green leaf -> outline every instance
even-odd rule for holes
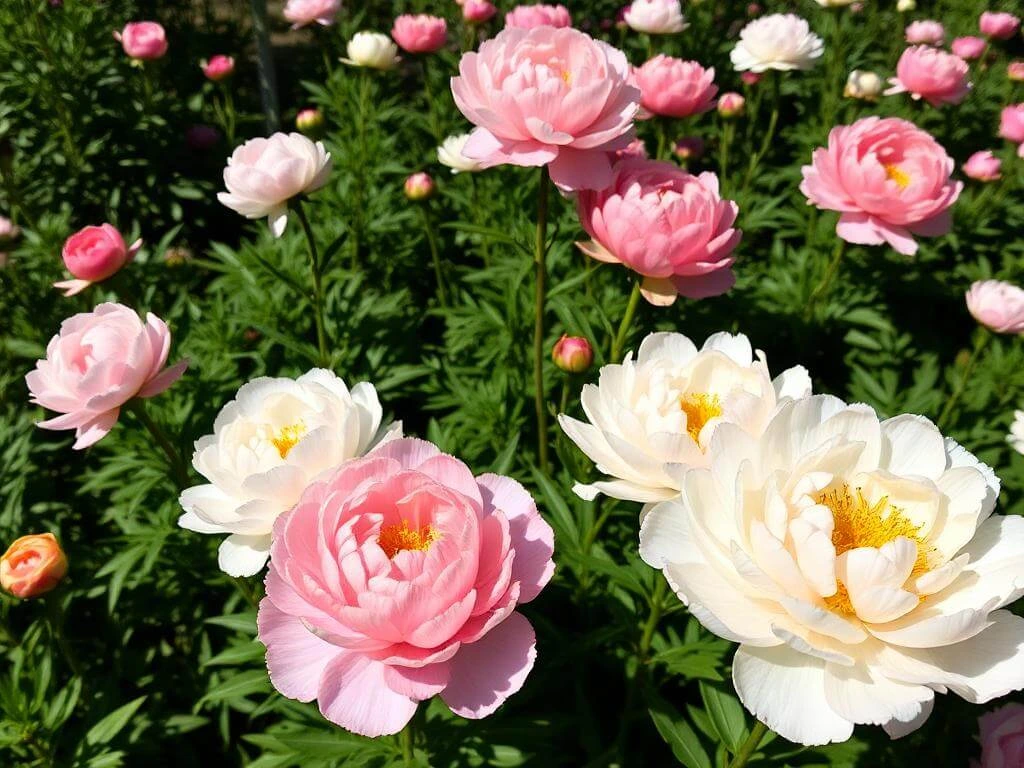
[[[90,729],[85,736],[85,742],[91,746],[106,744],[113,740],[128,723],[148,696],[141,696],[107,715]]]
[[[205,623],[219,626],[251,636],[255,635],[257,630],[256,623],[256,611],[246,611],[241,613],[225,615],[206,619]]]
[[[706,709],[714,728],[731,752],[735,752],[742,743],[746,732],[746,724],[744,711],[742,706],[736,698],[702,681],[700,685],[700,692]]]
[[[697,735],[681,715],[664,700],[652,696],[652,705],[648,712],[656,728],[663,739],[670,747],[676,759],[688,768],[712,768],[712,764]]]
[[[255,693],[264,693],[270,691],[270,682],[265,670],[260,669],[243,672],[219,683],[213,683],[216,687],[201,698],[196,707],[206,703],[212,703],[221,702],[236,698],[240,699]]]

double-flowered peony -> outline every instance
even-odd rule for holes
[[[314,369],[297,378],[259,378],[242,385],[234,399],[222,408],[214,423],[213,433],[197,440],[192,463],[197,472],[210,482],[184,490],[179,501],[185,512],[177,521],[181,527],[201,533],[229,534],[219,549],[219,567],[232,576],[250,576],[262,569],[269,554],[271,533],[276,518],[294,505],[309,484],[347,460],[364,455],[376,443],[401,435],[401,424],[381,429],[382,411],[375,388],[370,383],[359,383],[351,389],[331,371]]]
[[[66,575],[68,568],[68,560],[53,533],[42,533],[23,536],[14,541],[0,559],[0,587],[16,597],[23,599],[38,597],[53,590]]]
[[[1009,282],[997,280],[975,281],[965,295],[966,304],[969,312],[980,324],[997,333],[1010,334],[1024,334],[1024,290]]]
[[[479,162],[466,157],[462,151],[469,139],[471,134],[460,134],[447,137],[437,149],[438,161],[451,169],[452,175],[461,172],[476,172],[482,170]]]
[[[351,731],[368,736],[397,733],[409,722],[420,702],[438,695],[455,714],[474,719],[489,715],[522,686],[535,661],[535,636],[530,622],[515,609],[535,598],[553,574],[553,533],[526,490],[514,480],[490,473],[475,478],[463,463],[421,440],[403,439],[387,443],[364,458],[345,463],[327,479],[308,488],[294,509],[277,520],[265,596],[258,613],[259,638],[267,647],[267,664],[272,684],[288,698],[317,702],[325,718]]]
[[[628,158],[617,162],[611,184],[600,191],[581,191],[577,197],[577,208],[583,228],[594,238],[590,242],[577,244],[585,253],[602,262],[622,264],[642,276],[641,294],[653,305],[673,304],[678,294],[690,298],[701,298],[723,294],[736,282],[731,268],[734,261],[733,253],[741,238],[741,231],[734,227],[738,207],[734,202],[720,198],[717,177],[708,171],[695,177],[674,164],[636,158]]]
[[[1024,687],[1024,619],[1000,609],[1024,594],[1024,517],[991,516],[1000,485],[992,470],[920,416],[904,415],[882,421],[868,405],[847,405],[831,396],[814,396],[783,404],[758,440],[732,424],[719,425],[707,446],[706,466],[681,473],[681,497],[656,505],[643,520],[639,551],[646,562],[662,571],[670,586],[705,628],[739,645],[731,667],[739,700],[760,720],[788,740],[810,746],[843,741],[851,737],[855,724],[880,724],[894,738],[920,728],[931,712],[935,693],[950,691],[978,704]]]
[[[63,321],[59,333],[52,337],[47,347],[46,358],[38,361],[35,369],[25,376],[34,403],[63,414],[37,424],[41,428],[53,430],[75,429],[76,433],[75,449],[85,449],[105,436],[115,425],[122,407],[134,398],[148,398],[160,394],[181,377],[188,365],[186,360],[165,369],[172,337],[165,323],[149,312],[144,322],[132,308],[114,303],[103,303],[90,312],[77,314]]]
[[[127,23],[121,32],[115,32],[114,36],[122,45],[124,52],[136,62],[155,60],[164,56],[169,48],[164,28],[158,23],[147,21]]]
[[[286,227],[289,201],[296,197],[315,191],[326,184],[332,168],[331,156],[320,141],[314,142],[299,133],[275,133],[271,137],[251,139],[235,149],[228,162],[223,175],[227,192],[218,192],[218,201],[249,219],[267,217],[271,231],[277,238],[282,235]]]
[[[659,54],[634,70],[635,83],[641,90],[641,107],[647,114],[670,117],[683,118],[715,109],[718,88],[714,83],[715,69],[711,68],[706,69],[694,61],[687,61]]]
[[[337,15],[341,8],[341,0],[287,0],[283,13],[285,19],[292,23],[292,30],[316,23],[322,26],[328,26],[333,24]]]
[[[652,333],[642,342],[635,361],[629,353],[623,363],[601,367],[598,385],[585,384],[580,399],[589,424],[561,414],[558,422],[569,437],[609,479],[573,488],[584,499],[593,499],[599,492],[615,498],[654,503],[679,495],[679,468],[706,465],[708,444],[722,424],[731,424],[757,438],[766,426],[781,401],[810,395],[812,385],[806,369],[798,365],[771,379],[763,352],[754,352],[747,336],[717,333],[709,337],[700,350],[682,333]]]
[[[144,243],[140,238],[129,246],[125,242],[121,234],[114,226],[106,223],[98,226],[88,226],[69,237],[62,248],[62,258],[65,266],[75,279],[55,282],[53,286],[64,290],[64,296],[71,296],[81,292],[94,283],[103,281],[114,275],[126,264],[132,260]]]
[[[533,4],[533,5],[518,5],[505,15],[505,28],[512,28],[531,29],[544,26],[560,28],[571,27],[571,15],[564,5]]]
[[[451,86],[456,105],[476,127],[462,154],[488,167],[503,164],[526,166],[548,166],[552,180],[564,190],[601,189],[613,180],[607,153],[627,146],[634,139],[633,119],[639,108],[640,91],[631,82],[630,65],[622,52],[575,29],[545,26],[532,29],[507,28],[481,45],[479,51],[463,54],[459,66],[460,75],[452,79]]]
[[[397,45],[386,35],[374,32],[363,31],[355,34],[347,44],[346,50],[347,56],[340,60],[348,65],[388,71],[395,68],[400,60]]]
[[[988,44],[983,38],[972,36],[954,38],[951,47],[952,53],[965,60],[974,60],[980,58],[984,53]]]
[[[836,232],[846,242],[873,245],[888,243],[898,252],[910,255],[916,253],[917,245],[914,236],[938,236],[948,233],[951,227],[950,209],[962,190],[962,182],[951,180],[954,162],[931,135],[909,122],[896,118],[867,117],[849,126],[837,126],[829,133],[828,146],[814,151],[811,165],[803,167],[801,190],[812,204],[822,209],[840,212]]]
[[[945,104],[956,105],[963,101],[973,86],[969,79],[969,65],[957,55],[927,46],[915,46],[905,50],[898,61],[896,77],[890,79],[891,88],[886,91],[886,95],[909,93],[914,100],[923,99],[933,106],[939,107]]]
[[[425,14],[407,14],[396,17],[391,34],[397,45],[407,52],[415,54],[422,53],[433,53],[444,47],[447,37],[447,24],[445,19]]]
[[[628,26],[635,31],[651,34],[669,34],[681,32],[688,26],[683,16],[679,0],[635,0],[623,11],[623,19]]]
[[[496,15],[498,8],[488,0],[465,0],[461,3],[462,11],[462,16],[465,21],[472,24],[479,24],[488,21]]]
[[[1000,119],[999,136],[1018,145],[1018,156],[1024,158],[1024,103],[1005,107],[1001,112]]]
[[[905,31],[905,41],[912,45],[920,45],[943,46],[945,39],[945,29],[941,23],[933,20],[917,20],[908,25]]]
[[[824,49],[823,40],[812,32],[807,21],[793,14],[774,14],[761,17],[747,24],[740,32],[740,39],[729,55],[736,70],[762,72],[769,70],[810,70],[822,56]]]
[[[1007,12],[989,12],[982,13],[979,19],[979,30],[987,37],[1002,40],[1008,40],[1014,37],[1020,29],[1020,18]]]

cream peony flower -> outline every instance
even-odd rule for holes
[[[437,156],[440,163],[450,168],[453,175],[461,172],[476,172],[482,169],[479,161],[464,157],[462,151],[472,134],[466,133],[448,136],[437,150]]]
[[[651,34],[669,34],[681,32],[688,27],[682,12],[679,0],[635,0],[624,10],[623,19],[628,26],[635,31]]]
[[[629,353],[623,363],[603,366],[597,385],[585,384],[580,400],[590,424],[560,414],[559,421],[563,430],[603,473],[614,478],[589,485],[576,484],[574,490],[582,499],[592,499],[599,493],[625,500],[652,502],[673,498],[679,494],[678,467],[705,465],[708,441],[721,423],[733,423],[756,437],[765,427],[781,399],[807,396],[812,385],[806,369],[797,365],[771,381],[763,353],[754,354],[747,336],[718,333],[709,337],[700,352],[686,336],[676,333],[653,333],[642,342],[635,362]]]
[[[1013,449],[1019,453],[1024,454],[1024,410],[1014,410],[1014,419],[1007,437],[1007,441]]]
[[[851,5],[858,0],[816,0],[819,6],[828,8],[833,7],[845,7]]]
[[[747,24],[740,32],[740,39],[729,55],[736,70],[762,72],[769,70],[811,70],[824,51],[823,40],[812,32],[807,21],[793,14],[773,14],[761,17]]]
[[[843,93],[844,97],[872,101],[876,101],[881,94],[884,87],[884,83],[881,77],[874,72],[858,70],[853,70],[849,75]]]
[[[348,43],[346,49],[347,57],[340,60],[344,63],[355,66],[386,70],[394,69],[400,61],[397,45],[386,34],[364,31],[356,33]]]
[[[644,561],[660,570],[693,615],[715,634],[741,644],[733,661],[733,680],[742,703],[760,720],[789,740],[810,746],[847,740],[856,724],[881,724],[894,739],[920,727],[931,712],[935,693],[950,690],[976,704],[1024,687],[1024,619],[1000,609],[1024,593],[1024,517],[991,516],[1000,486],[994,472],[920,416],[904,415],[882,421],[868,405],[849,406],[831,396],[814,396],[783,404],[759,440],[730,424],[719,425],[708,447],[708,466],[684,473],[681,498],[656,505],[643,521],[639,548]]]
[[[364,455],[373,445],[402,435],[400,422],[381,430],[382,409],[373,385],[363,382],[349,390],[342,380],[329,370],[314,369],[295,379],[262,377],[246,383],[237,392],[236,399],[225,405],[215,420],[213,433],[196,441],[193,468],[211,482],[186,489],[178,499],[185,512],[177,521],[181,527],[200,533],[229,533],[219,550],[219,567],[232,576],[251,576],[263,568],[269,554],[272,528],[277,516],[293,507],[308,484],[347,460]]]

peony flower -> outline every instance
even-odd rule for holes
[[[747,336],[717,333],[708,338],[700,351],[684,334],[662,332],[648,335],[641,344],[635,362],[630,352],[622,363],[602,366],[597,385],[585,384],[580,399],[589,424],[561,414],[558,422],[568,437],[610,478],[590,485],[575,484],[573,491],[588,501],[601,492],[614,498],[643,502],[654,502],[677,497],[680,486],[678,475],[687,467],[707,465],[707,450],[713,435],[724,424],[758,438],[782,400],[810,395],[811,383],[807,370],[797,365],[771,380],[763,352],[754,352]]]
[[[649,114],[671,117],[682,118],[705,112],[715,108],[718,88],[714,83],[715,68],[704,69],[699,63],[658,55],[634,70],[635,83],[641,92],[641,107]]]
[[[460,74],[450,84],[457,108],[477,127],[462,152],[466,157],[480,161],[481,167],[509,164],[529,167],[548,166],[552,180],[564,190],[600,189],[611,181],[611,166],[606,153],[625,147],[634,138],[633,119],[639,107],[640,91],[632,85],[629,63],[623,53],[576,30],[545,27],[526,29],[507,28],[481,45],[478,52],[465,52],[459,63]]]
[[[200,65],[205,77],[211,81],[218,82],[230,77],[233,73],[235,68],[235,61],[233,57],[224,55],[215,55],[209,60],[201,60]]]
[[[122,45],[124,52],[135,61],[146,61],[159,59],[166,54],[168,47],[165,30],[159,23],[147,21],[127,23],[121,32],[114,32],[114,36]]]
[[[882,92],[884,84],[881,77],[873,72],[857,70],[852,70],[844,88],[844,97],[860,99],[870,101],[876,101]]]
[[[971,761],[971,768],[1013,768],[1024,765],[1024,705],[1016,702],[1011,702],[994,711],[984,714],[979,718],[980,736],[982,746],[981,763]]]
[[[521,5],[517,6],[505,15],[505,28],[532,29],[543,26],[549,26],[559,28],[570,27],[572,22],[569,12],[563,5],[555,5],[538,4],[534,5]]]
[[[960,104],[973,87],[968,79],[969,68],[966,62],[958,56],[927,46],[916,46],[905,50],[897,63],[897,76],[889,81],[892,87],[885,91],[885,96],[907,92],[916,100],[924,99],[936,108],[946,104]]]
[[[423,14],[407,14],[398,16],[395,21],[391,34],[397,45],[407,52],[415,54],[422,53],[433,53],[444,47],[447,37],[447,24],[444,18]]]
[[[320,142],[313,142],[301,134],[278,132],[267,138],[254,138],[235,149],[228,162],[223,175],[227,192],[218,193],[218,201],[249,219],[266,217],[274,237],[280,237],[286,228],[289,200],[313,192],[326,184],[332,168],[331,156]]]
[[[1011,426],[1010,433],[1007,437],[1007,441],[1013,449],[1019,453],[1024,454],[1024,410],[1015,410],[1013,422]]]
[[[1024,82],[1024,61],[1012,61],[1007,66],[1007,76],[1011,81],[1020,82]]]
[[[552,349],[552,360],[560,370],[570,373],[583,373],[589,369],[593,361],[593,349],[589,341],[585,337],[569,336],[564,333]]]
[[[740,39],[729,55],[736,70],[748,70],[756,73],[771,70],[810,70],[822,56],[824,49],[823,40],[812,32],[807,21],[793,14],[773,14],[761,17],[748,23],[740,32]]]
[[[404,193],[407,199],[411,201],[417,202],[425,200],[431,197],[435,191],[435,186],[433,181],[429,174],[422,172],[417,172],[407,177],[404,183]]]
[[[990,38],[1002,40],[1008,40],[1016,36],[1020,28],[1020,19],[1015,15],[1004,12],[983,12],[979,20],[979,28],[982,34]]]
[[[143,245],[142,239],[136,240],[131,246],[127,246],[120,232],[109,223],[98,226],[87,226],[67,239],[62,250],[62,258],[65,266],[75,279],[55,282],[53,286],[64,290],[64,296],[71,296],[79,293],[94,283],[103,281],[114,275],[126,264],[131,261]]]
[[[0,587],[16,597],[26,599],[38,597],[51,591],[62,581],[68,570],[68,562],[65,554],[52,533],[21,536],[15,540],[0,559]]]
[[[984,54],[987,44],[987,42],[982,38],[971,36],[955,38],[951,45],[951,49],[952,53],[966,61],[978,59]]]
[[[233,576],[250,576],[262,570],[270,551],[271,532],[276,518],[294,506],[306,487],[350,459],[360,457],[379,442],[401,436],[401,423],[382,429],[382,410],[375,388],[369,383],[359,383],[350,390],[333,372],[316,368],[297,378],[257,378],[243,385],[216,417],[212,433],[196,441],[192,465],[209,483],[186,489],[178,499],[184,511],[177,525],[199,533],[229,534],[220,546],[218,562],[221,570]]]
[[[745,110],[745,99],[741,94],[734,92],[728,92],[719,97],[717,104],[717,109],[718,113],[722,118],[731,119],[742,115]]]
[[[916,0],[897,0],[896,8],[899,13],[908,12],[912,11],[916,9]]]
[[[302,701],[316,700],[324,717],[350,731],[370,737],[399,732],[413,716],[420,702],[438,695],[456,715],[477,720],[492,713],[524,684],[535,659],[535,636],[530,622],[514,609],[536,597],[553,574],[553,533],[525,489],[512,479],[488,473],[475,478],[463,463],[421,440],[406,439],[389,442],[362,459],[347,462],[326,479],[307,488],[298,504],[275,524],[270,566],[258,616],[259,639],[267,646],[267,665],[273,686],[285,696]]]
[[[487,0],[465,0],[462,4],[462,17],[466,22],[479,24],[488,21],[496,15],[497,11],[497,7]]]
[[[1001,112],[999,136],[1012,142],[1018,144],[1018,155],[1024,159],[1024,103],[1005,107]]]
[[[870,245],[889,243],[897,252],[909,255],[916,253],[918,246],[913,236],[941,236],[951,229],[950,209],[962,190],[962,182],[952,180],[953,161],[931,135],[909,122],[896,118],[867,117],[847,126],[837,126],[830,132],[827,147],[814,150],[812,164],[801,168],[804,176],[800,189],[818,209],[838,211],[840,215],[836,230],[838,236],[847,242]]]
[[[135,398],[148,398],[160,394],[181,377],[188,365],[187,359],[165,369],[170,346],[171,336],[166,324],[152,313],[147,313],[145,324],[134,310],[117,303],[102,303],[91,312],[77,314],[63,321],[59,333],[48,342],[46,355],[25,378],[33,403],[63,414],[36,425],[47,430],[76,429],[75,449],[87,448],[103,438],[115,425],[122,407]]]
[[[919,45],[942,46],[945,40],[945,30],[942,24],[933,20],[920,20],[913,22],[906,27],[905,34],[905,39],[908,44]]]
[[[694,176],[673,164],[641,159],[627,159],[617,163],[612,184],[601,191],[581,191],[577,198],[577,208],[583,227],[594,240],[577,244],[583,252],[599,261],[622,264],[642,276],[641,294],[651,303],[662,306],[672,304],[678,293],[690,299],[720,295],[730,289],[735,280],[731,267],[735,259],[732,255],[741,238],[741,232],[733,227],[738,210],[736,203],[720,198],[717,177],[709,172]]]
[[[10,219],[0,215],[0,247],[8,247],[14,244],[21,236],[21,228]]]
[[[964,173],[969,177],[978,181],[989,182],[1001,179],[1001,160],[993,155],[991,151],[974,152],[963,166]]]
[[[635,31],[650,34],[667,34],[678,33],[686,29],[688,25],[685,21],[679,0],[634,0],[623,12],[623,19],[628,26]]]
[[[822,7],[843,7],[848,6],[854,3],[854,0],[815,0]]]
[[[448,136],[437,150],[437,156],[440,163],[450,168],[453,175],[461,172],[476,172],[482,170],[480,163],[464,156],[462,151],[470,137],[470,133]]]
[[[971,315],[982,325],[997,333],[1008,334],[1024,334],[1024,290],[1008,282],[996,280],[984,280],[973,283],[965,296],[967,307]]]
[[[1024,620],[1001,608],[1024,594],[1024,517],[991,516],[1000,485],[992,470],[921,417],[906,414],[882,421],[868,405],[847,405],[833,397],[818,395],[783,404],[759,439],[729,424],[717,428],[707,448],[706,466],[679,473],[681,496],[655,506],[643,520],[640,536],[641,558],[663,572],[670,586],[707,630],[740,644],[732,663],[733,681],[742,704],[767,726],[788,740],[807,746],[846,741],[857,724],[880,724],[893,739],[918,729],[931,713],[935,692],[951,691],[976,704],[1024,687]]]
[[[340,60],[348,65],[384,70],[390,70],[395,68],[400,60],[396,44],[387,36],[380,33],[362,31],[356,33],[348,43],[346,49],[347,57]]]
[[[336,15],[341,10],[341,0],[287,0],[283,13],[284,18],[292,24],[292,30],[316,23],[322,26],[329,26],[334,24]]]

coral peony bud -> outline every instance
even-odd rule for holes
[[[997,333],[1018,335],[1024,333],[1024,290],[1008,282],[996,280],[987,280],[974,282],[965,296],[967,308],[976,321]]]
[[[717,109],[720,116],[729,119],[742,115],[745,108],[745,99],[741,94],[733,92],[727,92],[718,99]]]
[[[487,21],[494,17],[497,12],[497,7],[487,0],[466,0],[462,5],[462,14],[463,18],[466,22],[479,24]]]
[[[884,84],[880,76],[872,72],[857,70],[853,70],[850,74],[844,89],[844,97],[875,101],[880,96]]]
[[[62,257],[65,267],[76,279],[55,283],[54,286],[65,290],[64,296],[75,295],[94,283],[103,281],[114,275],[127,263],[132,260],[142,245],[141,239],[135,241],[130,247],[126,245],[121,233],[113,226],[105,223],[99,226],[87,226],[67,239],[62,250]]]
[[[980,151],[973,154],[962,167],[965,175],[977,181],[988,182],[998,180],[1001,176],[1001,160],[993,155],[992,151]]]
[[[987,37],[1002,40],[1009,40],[1015,36],[1020,28],[1020,19],[1012,14],[1004,12],[983,12],[979,20],[979,30]]]
[[[559,369],[566,372],[576,374],[585,372],[589,369],[593,361],[593,348],[587,339],[582,337],[570,336],[564,333],[552,349],[552,360]]]
[[[121,42],[124,52],[135,61],[145,61],[158,59],[164,56],[169,48],[164,28],[158,23],[146,21],[128,23],[121,32],[114,32],[114,38]]]
[[[698,159],[703,155],[705,146],[704,141],[698,137],[684,137],[676,142],[674,146],[674,154],[681,160],[685,161]]]
[[[951,45],[951,52],[965,60],[975,60],[980,58],[984,54],[987,44],[984,39],[974,36],[969,36],[955,38]]]
[[[322,135],[325,123],[324,115],[319,109],[313,108],[302,109],[297,115],[295,123],[298,131],[305,135],[318,138]]]
[[[407,198],[412,201],[422,201],[431,197],[435,191],[435,186],[431,177],[427,173],[419,172],[409,176],[406,180],[404,186],[404,191]]]
[[[224,55],[215,55],[210,60],[201,60],[200,65],[206,78],[214,82],[218,82],[230,77],[234,73],[235,65],[235,60],[233,57]]]
[[[38,597],[54,589],[67,573],[68,565],[66,556],[53,534],[46,533],[23,536],[15,540],[0,559],[0,586],[13,595],[22,599]]]
[[[1024,82],[1024,61],[1014,61],[1007,65],[1007,75],[1010,80],[1018,82]]]

